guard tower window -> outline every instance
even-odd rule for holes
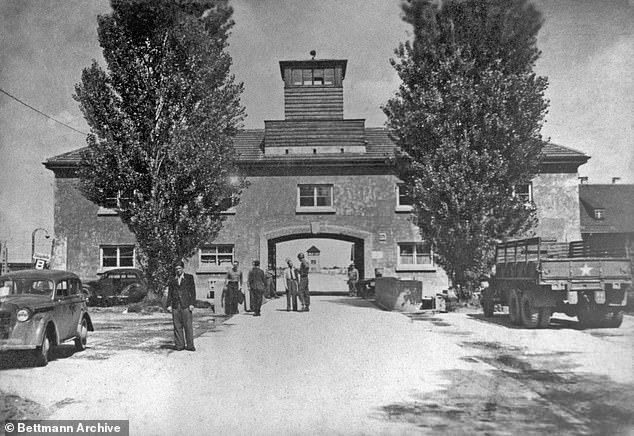
[[[334,68],[297,69],[291,69],[291,82],[293,86],[315,86],[332,85],[334,84],[335,74]]]

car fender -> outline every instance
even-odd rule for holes
[[[35,313],[28,321],[19,323],[14,330],[14,336],[21,337],[25,344],[28,344],[38,346],[42,344],[48,323],[52,323],[55,333],[55,337],[53,345],[58,345],[59,332],[56,324],[48,313]]]

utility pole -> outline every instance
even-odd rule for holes
[[[4,274],[8,273],[8,249],[6,241],[0,241],[0,274]]]

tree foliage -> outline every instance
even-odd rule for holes
[[[96,61],[83,70],[81,81],[75,88],[75,97],[91,129],[79,174],[81,190],[88,199],[101,206],[116,208],[121,219],[136,237],[139,261],[155,291],[161,290],[177,261],[191,256],[200,245],[214,237],[222,225],[222,212],[231,198],[240,192],[244,180],[238,176],[232,139],[245,116],[239,98],[243,88],[230,73],[231,58],[226,51],[229,31],[233,25],[231,9],[225,0],[111,0],[112,13],[98,17],[98,35],[108,69],[102,69]]]
[[[413,40],[401,44],[396,51],[397,59],[391,61],[402,81],[399,91],[383,108],[388,118],[388,126],[401,151],[397,162],[398,174],[413,200],[415,211],[414,217],[423,237],[432,243],[437,261],[448,273],[454,285],[467,285],[489,267],[491,249],[496,239],[517,235],[530,229],[535,223],[534,205],[528,205],[513,192],[515,186],[529,183],[538,171],[544,141],[540,133],[548,104],[544,97],[548,81],[532,72],[540,53],[536,46],[536,38],[542,22],[540,14],[524,0],[451,0],[443,1],[411,0],[403,5],[404,20],[413,26]]]

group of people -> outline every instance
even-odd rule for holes
[[[295,268],[291,260],[287,259],[287,267],[284,272],[287,303],[287,311],[293,310],[309,311],[310,303],[310,295],[308,285],[308,279],[309,265],[303,253],[298,253],[299,268]],[[273,281],[273,275],[260,269],[260,260],[254,260],[250,271],[247,276],[247,286],[249,294],[250,311],[256,316],[261,316],[261,306],[265,295],[269,298],[277,298]],[[246,301],[242,290],[243,286],[243,276],[239,268],[239,262],[235,261],[231,269],[227,274],[221,298],[221,302],[227,315],[238,314],[238,305]],[[298,298],[301,304],[301,309],[298,309]]]
[[[308,275],[310,266],[303,253],[298,253],[299,268],[295,268],[291,259],[286,259],[287,267],[284,271],[284,279],[287,303],[286,311],[309,311],[310,303],[310,295],[308,283]],[[301,306],[298,310],[298,300]]]
[[[176,267],[176,275],[168,283],[168,311],[172,313],[174,329],[175,347],[177,351],[184,350],[195,351],[193,336],[193,312],[196,299],[195,281],[193,275],[184,273],[184,262],[179,262]],[[303,253],[298,253],[299,265],[296,269],[291,259],[286,259],[287,266],[284,270],[284,277],[287,305],[286,310],[306,312],[310,311],[310,297],[308,277],[310,266]],[[250,297],[250,310],[256,316],[261,316],[261,308],[264,296],[268,289],[268,297],[277,298],[273,281],[273,275],[260,269],[260,260],[254,260],[247,277],[247,285]],[[239,262],[235,261],[226,276],[225,285],[222,292],[221,301],[227,315],[238,314],[238,305],[246,301],[242,290],[243,284],[243,276],[239,268]],[[351,296],[355,296],[359,275],[358,270],[351,264],[348,270],[348,278],[349,292]]]

